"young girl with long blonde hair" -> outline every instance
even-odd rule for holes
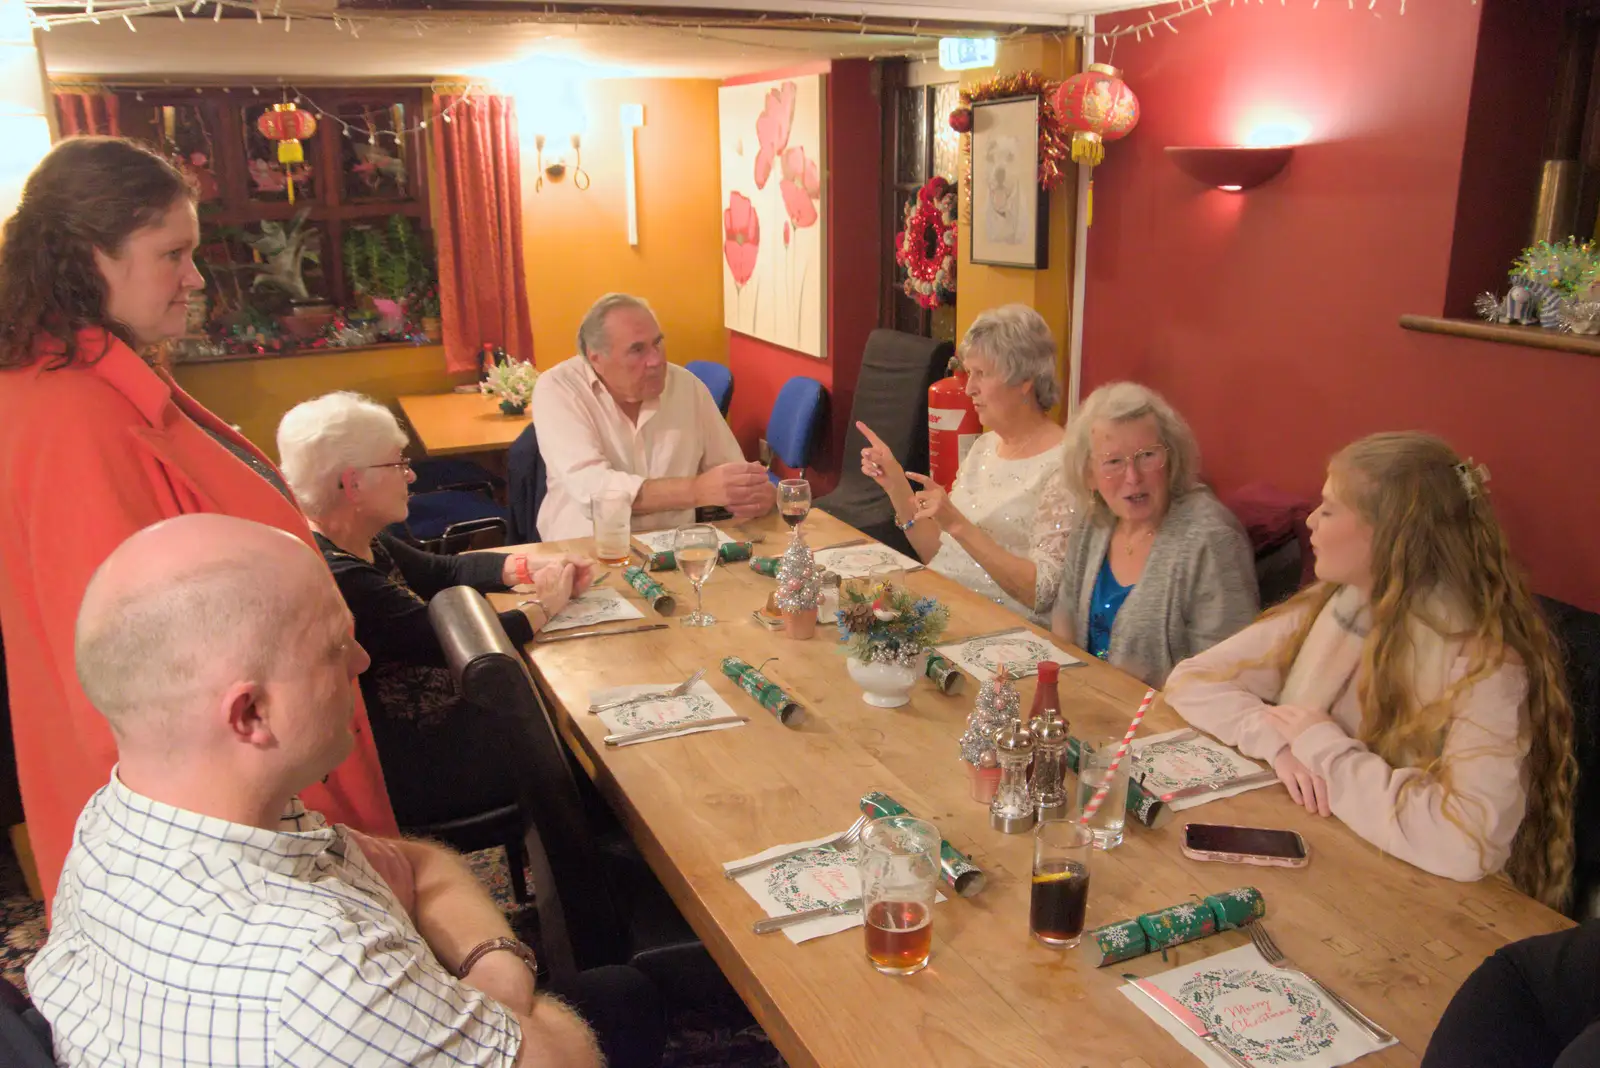
[[[1334,814],[1382,850],[1438,875],[1469,882],[1503,869],[1520,889],[1557,909],[1565,902],[1572,868],[1573,720],[1554,643],[1505,541],[1485,492],[1486,471],[1462,460],[1443,440],[1422,433],[1386,433],[1358,440],[1333,457],[1320,509],[1310,518],[1318,581],[1232,638],[1178,666],[1168,682],[1167,700],[1187,721],[1273,766],[1296,802],[1324,816]]]

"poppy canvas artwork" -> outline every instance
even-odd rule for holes
[[[719,88],[719,133],[721,153],[724,307],[725,325],[732,330],[819,358],[826,357],[826,205],[822,75],[814,75],[724,87]]]

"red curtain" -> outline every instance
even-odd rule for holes
[[[54,94],[60,133],[63,138],[82,134],[120,136],[117,97],[111,93],[88,91],[59,91]]]
[[[444,94],[434,95],[435,117],[452,107],[450,123],[435,120],[429,125],[440,184],[437,201],[441,209],[434,221],[438,259],[441,313],[447,368],[453,372],[475,370],[478,350],[486,343],[501,346],[514,358],[531,361],[534,355],[523,252],[520,160],[513,100],[509,97],[472,93],[464,99]]]

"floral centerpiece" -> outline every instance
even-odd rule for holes
[[[854,586],[842,590],[837,622],[841,640],[846,645],[850,675],[865,691],[864,701],[879,707],[897,707],[905,703],[928,651],[942,638],[949,620],[949,609],[932,597],[919,597],[900,586],[885,583],[865,588]]]
[[[518,415],[526,412],[539,373],[531,361],[511,359],[489,368],[480,388],[483,393],[498,396],[500,409],[507,415]]]

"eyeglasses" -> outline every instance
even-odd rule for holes
[[[411,470],[412,462],[410,458],[404,458],[395,462],[366,465],[367,469],[386,468],[403,468],[407,470]]]
[[[1167,461],[1167,451],[1163,445],[1140,450],[1129,456],[1109,456],[1100,458],[1097,462],[1097,471],[1100,477],[1106,479],[1119,479],[1125,476],[1130,461],[1140,473],[1148,473],[1164,469]]]

